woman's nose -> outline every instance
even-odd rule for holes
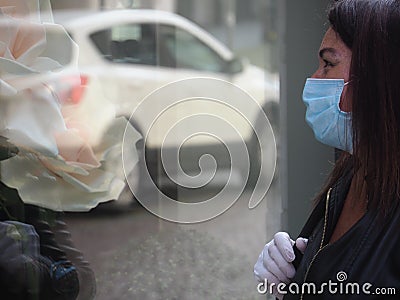
[[[322,78],[321,73],[322,72],[318,69],[312,74],[311,78],[318,78],[316,79]]]

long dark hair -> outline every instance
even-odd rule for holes
[[[352,51],[352,59],[350,69],[350,81],[349,88],[352,100],[353,155],[344,153],[335,166],[327,185],[321,195],[341,176],[348,165],[352,164],[355,172],[362,175],[357,177],[357,186],[362,186],[362,181],[366,181],[367,202],[370,208],[378,209],[385,215],[399,202],[400,194],[400,31],[400,0],[336,0],[329,9],[328,18],[331,26],[344,42]]]

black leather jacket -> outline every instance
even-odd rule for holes
[[[329,191],[324,200],[317,205],[310,216],[299,236],[308,238],[309,240],[306,250],[297,268],[296,274],[290,285],[286,286],[288,294],[283,299],[350,299],[354,300],[385,299],[400,299],[400,208],[393,209],[390,216],[384,219],[375,211],[369,209],[363,217],[339,239],[333,243],[328,243],[338,221],[352,178],[352,172],[347,172]]]

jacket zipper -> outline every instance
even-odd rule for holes
[[[324,243],[326,235],[327,224],[328,214],[329,200],[330,202],[330,196],[332,188],[330,188],[327,193],[326,200],[325,210],[324,221],[322,236],[322,237],[319,249],[315,255],[313,257],[307,269],[303,283],[303,285],[306,283],[307,277],[312,266],[312,265],[316,258],[323,249],[329,245],[330,244],[326,244],[324,247]],[[303,291],[300,298],[300,300],[303,300],[304,296],[304,295]]]

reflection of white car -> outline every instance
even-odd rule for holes
[[[187,78],[202,77],[219,79],[233,83],[252,96],[268,114],[277,109],[278,89],[278,79],[276,74],[269,74],[261,69],[235,57],[232,52],[209,34],[183,17],[170,13],[152,10],[118,10],[101,12],[68,12],[56,14],[55,21],[63,25],[79,46],[79,69],[88,87],[83,97],[104,96],[114,103],[118,114],[129,117],[141,101],[154,91],[167,84]],[[262,109],[253,109],[250,105],[245,115],[250,116],[248,121],[244,123],[242,115],[222,111],[218,104],[208,104],[188,105],[177,105],[169,109],[164,116],[156,119],[151,131],[146,137],[146,152],[157,153],[160,148],[178,148],[184,141],[171,138],[164,142],[165,133],[177,120],[194,113],[220,112],[224,118],[235,126],[243,139],[249,146],[255,135],[249,123],[256,126]],[[197,159],[186,159],[189,165],[194,162],[192,167],[198,168],[197,162],[200,155],[219,143],[214,139],[207,137],[190,138],[185,144],[187,151],[181,151],[182,158],[196,156]],[[135,117],[134,124],[140,132],[146,131],[141,126],[148,121],[146,113]],[[242,142],[237,135],[227,135],[222,143],[233,144]],[[201,92],[193,88],[193,97],[202,97]],[[91,86],[92,78],[101,84],[96,88]],[[154,99],[153,109],[157,110],[158,102],[163,99]],[[219,153],[225,149],[219,145]],[[154,156],[154,164],[159,156]]]

